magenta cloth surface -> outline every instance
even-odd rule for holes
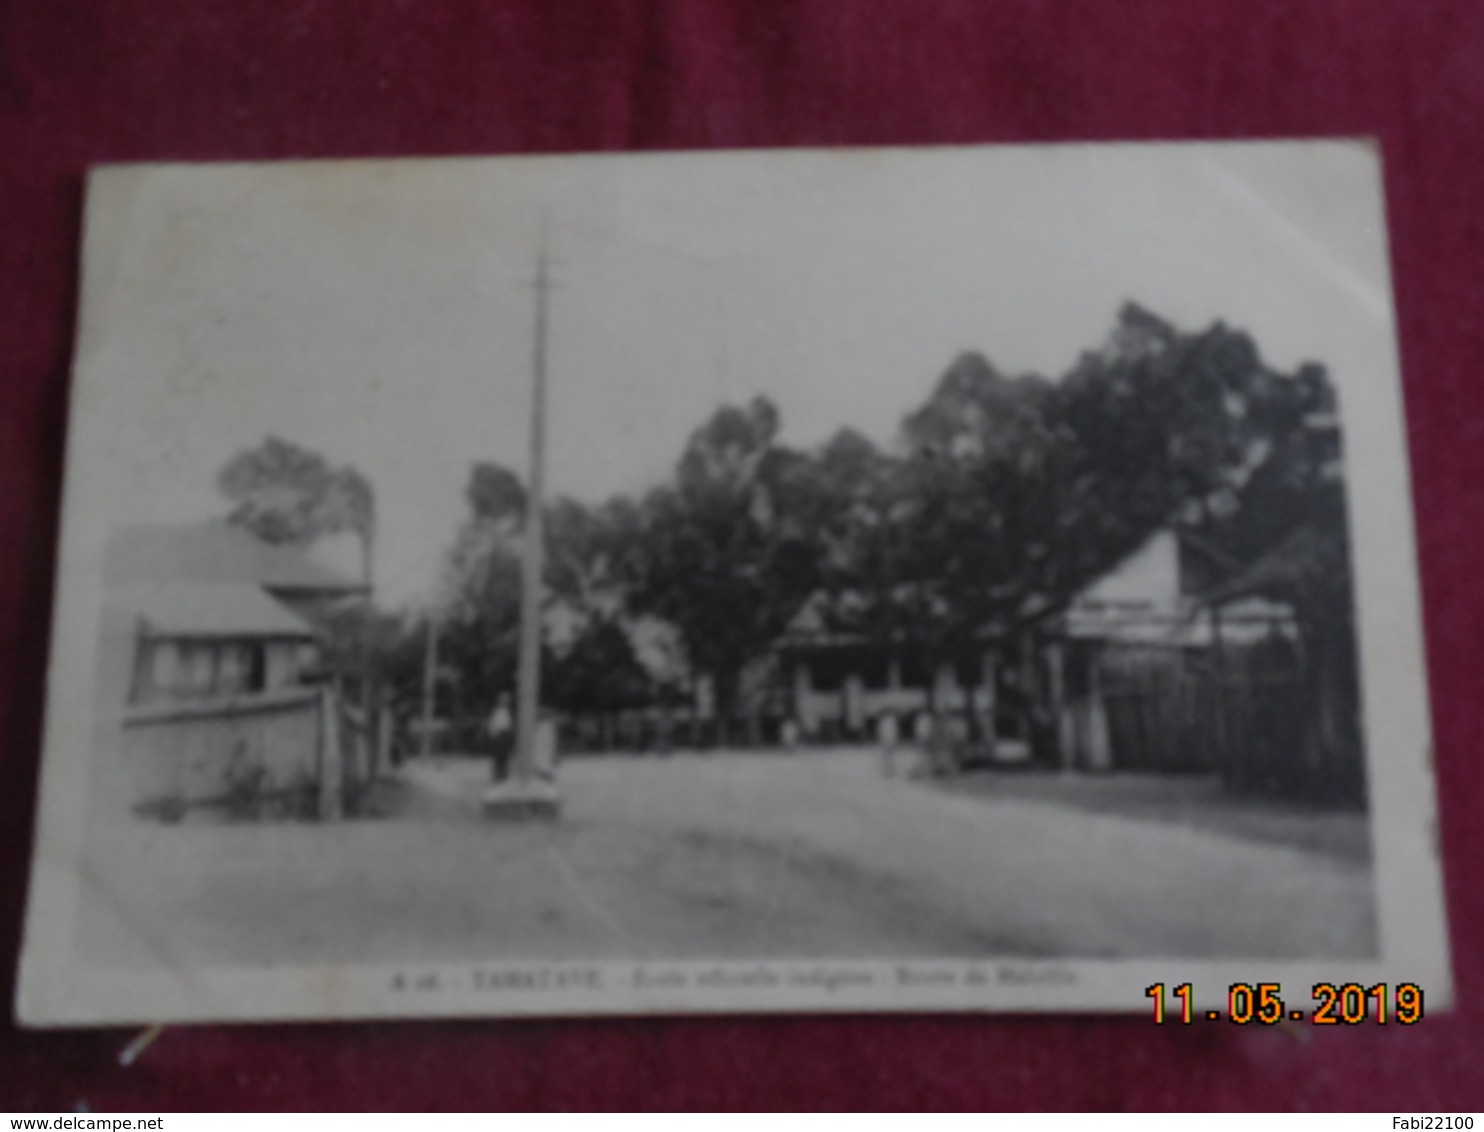
[[[1484,885],[1470,872],[1484,863],[1484,715],[1484,311],[1484,6],[1423,0],[1166,0],[934,0],[561,0],[16,0],[0,5],[0,998],[0,1109],[466,1108],[1368,1108],[1418,1112],[1484,1108]],[[1147,1018],[804,1017],[232,1027],[171,1030],[128,1070],[115,1057],[130,1035],[119,1031],[25,1033],[8,1022],[32,834],[85,169],[95,162],[693,148],[1303,136],[1374,135],[1383,143],[1426,614],[1458,1011],[1416,1025],[1283,1032],[1153,1025]]]

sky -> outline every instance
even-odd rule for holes
[[[766,394],[780,406],[786,443],[812,446],[847,425],[885,443],[960,351],[979,350],[1005,372],[1058,376],[1106,337],[1123,302],[1132,299],[1190,331],[1220,319],[1251,332],[1268,363],[1286,370],[1311,359],[1330,366],[1352,447],[1396,429],[1399,410],[1378,156],[1362,142],[781,151],[351,162],[112,167],[90,183],[67,504],[114,523],[186,521],[225,512],[214,477],[229,456],[274,434],[359,468],[375,485],[380,525],[376,578],[387,603],[426,601],[465,507],[461,491],[477,459],[525,470],[535,317],[533,281],[543,229],[556,285],[549,300],[549,489],[590,501],[647,488],[669,473],[689,434],[720,405]]]

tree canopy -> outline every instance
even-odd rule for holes
[[[333,534],[350,533],[357,537],[361,547],[363,579],[369,587],[372,579],[376,516],[374,489],[367,478],[353,466],[334,467],[320,454],[271,435],[257,446],[235,454],[220,470],[216,486],[233,506],[228,519],[268,542],[304,545]]]
[[[808,459],[778,444],[779,414],[772,402],[759,397],[744,408],[724,406],[692,434],[678,462],[672,482],[651,492],[639,505],[637,526],[626,563],[627,605],[632,612],[654,615],[674,625],[693,670],[713,677],[722,718],[730,717],[742,668],[775,640],[819,581],[820,545],[809,523],[811,508],[818,509],[807,484]]]
[[[1055,613],[1159,530],[1173,527],[1206,546],[1223,565],[1209,584],[1245,585],[1296,605],[1300,621],[1333,620],[1349,601],[1344,498],[1332,386],[1319,365],[1284,374],[1266,365],[1249,336],[1220,323],[1189,333],[1129,303],[1100,347],[1083,353],[1060,379],[1004,373],[981,353],[960,353],[885,446],[847,428],[808,451],[783,444],[779,409],[766,398],[721,407],[691,433],[668,480],[638,499],[620,495],[596,505],[560,498],[545,504],[547,611],[566,628],[549,639],[561,686],[607,704],[630,703],[655,689],[640,678],[631,629],[640,618],[670,627],[692,677],[710,676],[723,718],[734,714],[743,670],[768,653],[804,609],[830,629],[913,642],[928,653],[958,647],[984,631],[1018,632]],[[518,571],[513,546],[527,503],[520,477],[496,464],[479,464],[467,484],[468,519],[449,555],[450,611],[479,629],[484,647],[513,650]],[[279,481],[318,483],[324,470],[290,452],[273,453],[295,472]]]

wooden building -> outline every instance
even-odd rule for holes
[[[337,786],[345,777],[339,727],[326,723],[326,691],[305,681],[321,666],[321,623],[338,602],[358,599],[364,590],[290,548],[273,546],[225,523],[127,527],[117,530],[105,548],[95,726],[103,787],[111,812],[176,817],[199,805],[258,804],[275,798],[317,801],[327,783]]]
[[[1221,762],[1222,665],[1264,641],[1295,639],[1293,617],[1286,607],[1255,597],[1217,610],[1195,600],[1185,546],[1172,530],[1160,531],[1071,602],[1065,611],[1014,634],[988,627],[957,653],[928,663],[915,642],[828,631],[807,607],[777,650],[788,676],[790,710],[805,738],[821,741],[868,739],[882,715],[896,716],[900,734],[912,735],[921,716],[935,712],[967,757],[995,763],[1033,762],[1074,771],[1142,770],[1194,771],[1219,769]]]

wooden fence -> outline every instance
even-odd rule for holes
[[[1297,648],[1288,640],[1273,638],[1254,643],[1197,649],[1112,646],[1101,657],[1102,680],[1114,766],[1120,770],[1220,772],[1233,787],[1289,793],[1323,787],[1316,779],[1323,761],[1315,746],[1318,741],[1313,685]]]
[[[375,687],[342,685],[337,682],[314,688],[298,688],[183,703],[155,704],[125,712],[115,745],[121,765],[120,801],[140,814],[174,821],[193,811],[215,812],[240,819],[317,816],[328,821],[355,812],[386,763],[391,727]]]

